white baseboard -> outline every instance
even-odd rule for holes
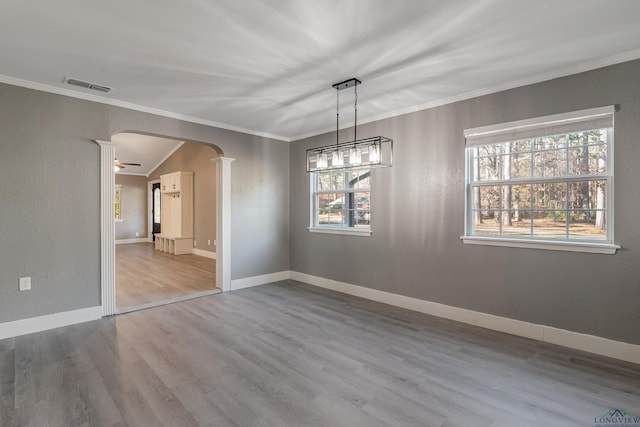
[[[640,364],[640,345],[616,341],[600,337],[517,320],[465,309],[377,290],[293,271],[290,271],[290,279],[299,281],[327,289],[411,310],[485,328],[554,344],[630,362]]]
[[[231,291],[252,287],[266,284],[279,281],[290,279],[291,271],[282,271],[280,272],[272,273],[263,275],[250,277],[239,279],[231,280]]]
[[[143,238],[123,239],[115,240],[115,244],[118,245],[124,244],[141,243],[146,243],[150,241],[147,237],[143,237]]]
[[[600,337],[512,319],[386,292],[293,271],[283,271],[274,273],[234,280],[231,281],[231,291],[289,279],[295,280],[323,288],[399,307],[489,329],[537,340],[630,362],[640,364],[640,345],[616,341]],[[8,322],[0,323],[0,340],[4,339],[99,319],[103,316],[101,306],[97,306]]]
[[[58,313],[31,318],[7,322],[5,323],[0,323],[0,339],[9,338],[48,330],[60,327],[96,320],[102,318],[102,308],[99,306]]]
[[[192,254],[212,259],[216,259],[216,253],[211,251],[208,251],[196,248],[192,248]]]

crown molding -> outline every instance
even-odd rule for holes
[[[182,141],[174,148],[150,170],[148,174],[144,175],[147,177],[151,176],[156,170],[157,169],[170,157],[181,147],[185,144],[185,141]]]
[[[160,116],[179,120],[223,129],[252,135],[255,136],[290,142],[290,138],[279,135],[257,131],[241,127],[172,112],[128,102],[109,98],[50,85],[16,78],[4,75],[0,75],[0,83],[61,95],[94,102],[128,109]]]
[[[551,80],[597,69],[630,61],[640,59],[640,49],[638,49],[607,57],[585,62],[524,78],[488,87],[467,92],[457,95],[432,101],[422,104],[376,115],[360,120],[359,125],[382,120],[407,114],[450,104],[457,102],[516,88]],[[306,133],[291,137],[290,140],[293,142],[303,139],[335,131],[335,128],[327,128],[320,130]],[[349,125],[339,128],[344,130],[353,126]]]
[[[139,176],[147,178],[149,176],[143,173],[130,173],[118,171],[118,172],[115,173],[117,177],[118,175],[123,176]]]
[[[630,61],[640,59],[640,49],[638,49],[581,63],[516,80],[467,92],[453,96],[436,100],[410,107],[383,113],[359,120],[359,124],[365,124],[424,110],[507,90],[529,85]],[[288,142],[293,142],[314,136],[320,135],[335,131],[335,128],[325,128],[290,137],[257,131],[232,125],[167,111],[150,107],[68,89],[50,85],[16,78],[0,74],[0,82],[12,85],[71,97],[138,111],[179,120],[277,140]],[[350,124],[339,129],[346,129],[352,127]]]

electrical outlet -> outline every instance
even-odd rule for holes
[[[217,246],[217,242],[218,241],[214,240],[214,246]]]
[[[212,245],[211,244],[211,240],[208,240],[208,246]]]
[[[135,235],[137,237],[139,237],[139,232],[136,232]]]
[[[194,247],[198,246],[197,245],[197,243],[195,239],[193,242]]]
[[[31,277],[23,277],[19,279],[19,290],[22,291],[31,290]]]

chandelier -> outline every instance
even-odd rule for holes
[[[319,172],[331,170],[360,168],[365,167],[371,168],[376,167],[392,167],[393,140],[383,136],[375,136],[357,140],[357,104],[358,100],[357,87],[362,82],[355,78],[331,85],[336,89],[336,144],[306,150],[307,166],[307,172]],[[340,143],[339,138],[339,91],[353,87],[355,96],[354,109],[355,116],[354,125],[354,140]]]

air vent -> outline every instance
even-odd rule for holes
[[[112,89],[109,87],[104,86],[95,84],[91,84],[89,88],[95,90],[107,93],[108,92]]]
[[[65,83],[75,86],[98,91],[105,93],[110,92],[111,88],[106,86],[88,82],[83,81],[71,78],[65,78]]]

